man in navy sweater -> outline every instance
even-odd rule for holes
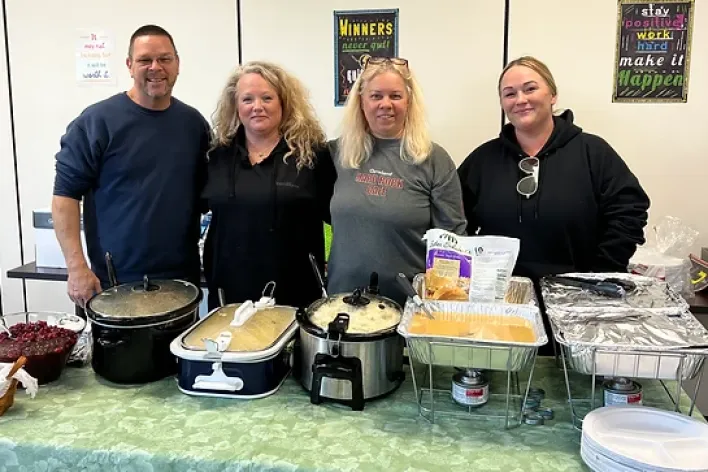
[[[90,106],[68,125],[56,157],[56,171],[52,209],[55,231],[67,263],[69,296],[77,305],[84,306],[88,299],[109,284],[104,253],[111,252],[119,283],[141,280],[145,274],[152,278],[179,278],[199,283],[200,265],[198,248],[200,211],[199,196],[205,175],[206,154],[209,144],[209,125],[197,110],[171,96],[179,71],[179,58],[171,35],[159,26],[147,25],[140,28],[132,35],[126,64],[134,81],[132,88]],[[81,247],[79,202],[83,199],[85,237],[90,264],[86,261]]]

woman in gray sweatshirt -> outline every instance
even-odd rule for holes
[[[426,243],[421,239],[429,228],[440,228],[465,235],[466,223],[463,211],[461,189],[454,162],[446,151],[431,140],[426,126],[421,93],[405,59],[372,57],[363,60],[363,70],[349,95],[345,106],[341,137],[329,144],[338,175],[331,204],[333,238],[328,266],[328,292],[339,293],[367,286],[371,272],[378,272],[381,294],[403,304],[407,296],[394,280],[400,271],[410,279],[425,270]]]

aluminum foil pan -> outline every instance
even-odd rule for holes
[[[671,380],[692,378],[699,372],[708,349],[708,332],[689,311],[688,304],[665,283],[657,279],[626,273],[571,273],[561,275],[594,280],[616,278],[634,283],[637,287],[621,299],[611,298],[583,289],[541,280],[541,291],[555,339],[563,346],[565,356],[571,368],[581,373],[617,377],[627,377]]]
[[[548,315],[557,331],[562,342],[588,346],[609,347],[625,350],[636,349],[651,350],[682,349],[695,347],[708,348],[708,330],[689,312],[684,312],[673,315],[667,315],[638,310],[619,312],[609,311],[592,316],[588,313],[582,313],[576,317],[574,313],[549,311]]]
[[[705,359],[705,354],[690,354],[686,352],[668,351],[619,351],[608,348],[561,344],[569,368],[582,374],[592,375],[594,366],[594,373],[598,376],[669,380],[674,381],[678,379],[685,380],[694,378],[700,371]]]
[[[603,311],[609,309],[647,309],[655,312],[672,313],[689,310],[687,302],[664,282],[654,278],[627,273],[566,273],[558,277],[574,277],[598,281],[609,278],[614,278],[636,284],[636,289],[629,291],[624,298],[612,298],[595,293],[585,289],[552,282],[545,278],[541,279],[541,294],[547,309],[564,309],[576,312],[583,311]]]
[[[666,314],[647,310],[615,310],[598,313],[548,310],[548,315],[557,341],[564,347],[566,356],[572,369],[585,374],[594,373],[598,375],[672,380],[692,378],[698,373],[708,352],[708,330],[688,311]]]
[[[474,317],[479,315],[518,316],[531,322],[534,342],[515,342],[482,340],[465,337],[454,337],[412,333],[408,330],[415,314],[421,311],[410,298],[406,303],[403,316],[397,330],[407,341],[410,356],[422,363],[433,365],[507,371],[518,371],[524,369],[533,357],[538,347],[548,342],[539,309],[531,305],[480,303],[449,301],[428,301],[431,310],[452,317]]]

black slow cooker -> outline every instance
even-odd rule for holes
[[[146,276],[142,282],[116,285],[94,296],[86,305],[86,313],[91,322],[93,342],[92,367],[98,375],[112,382],[123,384],[136,384],[154,381],[175,374],[177,369],[176,359],[170,351],[170,342],[198,320],[198,305],[202,298],[202,292],[197,286],[186,281],[165,279],[149,280]]]

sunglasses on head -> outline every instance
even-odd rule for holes
[[[518,166],[521,171],[527,174],[518,181],[516,188],[519,194],[528,198],[529,198],[538,191],[538,181],[540,161],[537,157],[530,156],[520,160]]]
[[[390,63],[396,66],[408,67],[408,60],[403,58],[393,57],[372,56],[368,56],[363,59],[363,67],[364,71],[369,65],[381,65],[386,63]]]

